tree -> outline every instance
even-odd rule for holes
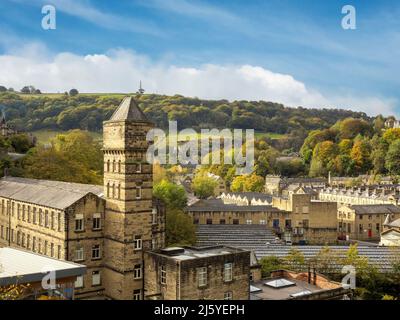
[[[283,264],[286,270],[287,269],[292,270],[298,272],[304,271],[305,267],[306,267],[304,254],[299,250],[297,249],[291,248],[287,255],[288,256],[285,256],[283,260]]]
[[[387,142],[386,143],[390,145],[390,144],[396,140],[400,139],[400,128],[389,128],[391,129],[387,129],[383,135],[383,139]]]
[[[260,261],[261,267],[262,277],[269,277],[272,271],[283,269],[283,263],[281,259],[275,256],[264,256]]]
[[[186,206],[187,202],[187,197],[185,191],[183,187],[170,182],[166,180],[162,180],[162,181],[154,185],[153,192],[154,196],[162,200],[167,206],[167,210],[168,208],[175,209],[182,209]]]
[[[231,184],[231,190],[234,192],[261,192],[264,188],[264,178],[253,173],[254,174],[248,175],[241,175],[234,178]]]
[[[153,166],[153,183],[156,184],[162,181],[163,180],[168,180],[167,173],[166,169],[162,167],[159,163],[154,163]]]
[[[167,246],[175,246],[190,245],[194,245],[196,241],[196,228],[192,221],[190,217],[181,210],[176,208],[172,209],[167,209],[166,220],[166,242]]]
[[[0,86],[0,93],[5,92],[7,92],[7,88],[3,86]]]
[[[337,269],[340,261],[339,253],[328,246],[324,246],[310,262],[316,269],[318,272],[326,275],[330,275],[336,273],[337,273]]]
[[[195,195],[199,197],[201,199],[205,199],[213,195],[214,195],[215,188],[218,186],[218,181],[212,178],[213,177],[209,177],[204,173],[200,173],[195,176],[192,183],[192,191],[193,189]]]
[[[355,167],[355,171],[358,173],[364,173],[368,171],[371,167],[370,155],[371,151],[370,146],[367,140],[363,139],[356,139],[350,154],[351,157],[354,162]]]
[[[10,136],[8,139],[11,145],[17,153],[26,153],[30,148],[34,147],[34,145],[32,139],[26,134],[17,134]]]
[[[388,171],[392,174],[395,175],[399,175],[400,173],[400,139],[393,141],[390,145],[385,160],[385,166]]]
[[[79,91],[78,90],[73,88],[73,89],[70,90],[69,93],[70,96],[75,96],[79,94]]]

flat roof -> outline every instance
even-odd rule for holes
[[[255,282],[251,284],[251,291],[250,295],[252,300],[281,300],[292,299],[290,298],[301,296],[301,295],[314,293],[320,291],[324,291],[327,289],[322,289],[316,285],[310,284],[306,281],[290,278],[278,278],[280,279],[260,280]],[[267,283],[275,281],[279,281],[288,284],[276,287],[267,285]]]
[[[56,278],[58,279],[82,275],[86,273],[86,266],[67,261],[59,260],[35,253],[15,248],[5,247],[7,248],[0,248],[0,286],[4,286],[17,283],[26,283],[41,282],[46,272],[53,270],[56,272]]]

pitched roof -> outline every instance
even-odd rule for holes
[[[46,180],[29,179],[25,178],[9,177],[5,177],[0,180],[0,197],[3,197],[53,208],[62,210],[70,206],[88,194],[91,193],[101,197],[103,196],[103,187],[96,185],[74,183]]]
[[[136,102],[133,97],[129,96],[125,97],[124,97],[122,101],[116,110],[113,114],[110,119],[112,121],[123,121],[127,120],[145,122],[149,122],[142,110],[139,108]]]
[[[398,219],[393,221],[389,224],[388,225],[388,226],[393,227],[400,227],[400,219]]]
[[[400,208],[392,204],[377,204],[375,205],[352,205],[351,208],[354,209],[356,214],[383,214],[400,213]]]

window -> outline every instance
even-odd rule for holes
[[[142,187],[136,187],[136,198],[139,199],[140,199],[142,195],[141,188]]]
[[[224,225],[226,222],[226,220],[224,219],[220,219],[220,224]]]
[[[198,286],[201,287],[206,286],[207,284],[207,268],[205,267],[200,267],[202,268],[197,268],[197,274]]]
[[[193,224],[199,224],[199,218],[194,218],[193,220]]]
[[[133,300],[141,300],[141,290],[139,289],[137,289],[133,291]]]
[[[309,220],[305,219],[307,220],[303,220],[303,224],[302,222],[303,225],[303,228],[309,228]]]
[[[142,167],[141,163],[138,163],[136,166],[136,171],[137,173],[141,173],[142,171]]]
[[[259,223],[261,225],[265,225],[266,224],[266,220],[260,220]]]
[[[83,231],[84,229],[84,225],[83,214],[77,214],[75,217],[75,231]]]
[[[49,211],[45,210],[45,227],[48,228],[49,226],[49,217],[48,212]]]
[[[380,224],[378,223],[376,223],[376,231],[378,231],[379,233],[380,229]]]
[[[54,257],[54,245],[55,244],[51,243],[51,247],[50,256],[53,257]]]
[[[29,235],[27,235],[27,247],[26,245],[27,249],[30,249],[30,244],[31,236]]]
[[[303,206],[302,211],[302,213],[307,214],[309,213],[309,207],[307,206]]]
[[[160,268],[160,282],[161,284],[165,284],[167,283],[167,279],[166,266],[162,265]]]
[[[42,219],[43,221],[42,216],[42,211],[43,210],[39,209],[39,224],[41,227],[43,223]]]
[[[75,288],[82,288],[84,283],[83,278],[83,276],[77,276],[75,283]]]
[[[238,225],[239,223],[239,219],[233,219],[233,223],[234,225]]]
[[[231,300],[233,299],[233,295],[232,291],[227,291],[229,292],[225,292],[224,295],[224,300]]]
[[[75,261],[83,261],[84,259],[84,251],[83,247],[80,247],[75,250]]]
[[[142,277],[142,268],[141,264],[138,264],[134,266],[134,279],[141,279]]]
[[[225,263],[224,268],[224,281],[227,282],[232,281],[233,277],[233,264],[231,263]]]
[[[47,251],[48,243],[47,239],[44,243],[44,255],[47,255]]]
[[[248,219],[247,221],[246,219],[246,224],[249,225],[251,225],[252,224],[252,220]]]
[[[57,247],[57,259],[61,259],[61,247],[59,244]]]
[[[33,237],[32,244],[32,248],[33,252],[36,252],[36,237]]]
[[[93,218],[93,230],[100,230],[101,228],[101,214],[99,213],[94,213]]]
[[[157,247],[157,239],[156,238],[152,238],[152,250],[156,249]]]
[[[61,213],[58,213],[58,231],[61,231]]]
[[[97,286],[101,284],[101,280],[100,271],[93,271],[92,274],[92,286]]]
[[[141,250],[142,248],[142,241],[141,236],[135,236],[134,243],[134,250]]]
[[[153,208],[152,211],[152,224],[157,224],[157,208]]]
[[[94,245],[92,248],[92,259],[97,259],[101,258],[100,247],[100,245]]]
[[[51,214],[51,229],[54,230],[55,226],[55,224],[54,217],[55,219],[54,215],[54,211],[52,211]]]
[[[208,225],[212,225],[212,219],[207,219],[206,222]]]

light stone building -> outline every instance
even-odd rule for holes
[[[338,230],[340,235],[343,240],[347,238],[354,240],[379,240],[381,233],[383,230],[388,214],[391,220],[400,218],[400,208],[392,204],[380,204],[378,205],[358,205],[342,206],[338,208]]]
[[[143,274],[143,254],[145,250],[157,249],[164,246],[165,216],[165,209],[161,202],[152,198],[152,165],[146,162],[145,155],[147,148],[146,133],[152,126],[131,97],[126,97],[109,120],[104,122],[104,186],[90,185],[53,181],[6,177],[0,180],[0,246],[20,247],[55,258],[78,262],[87,266],[87,275],[77,278],[75,294],[77,298],[88,298],[99,297],[113,299],[144,299]]]

